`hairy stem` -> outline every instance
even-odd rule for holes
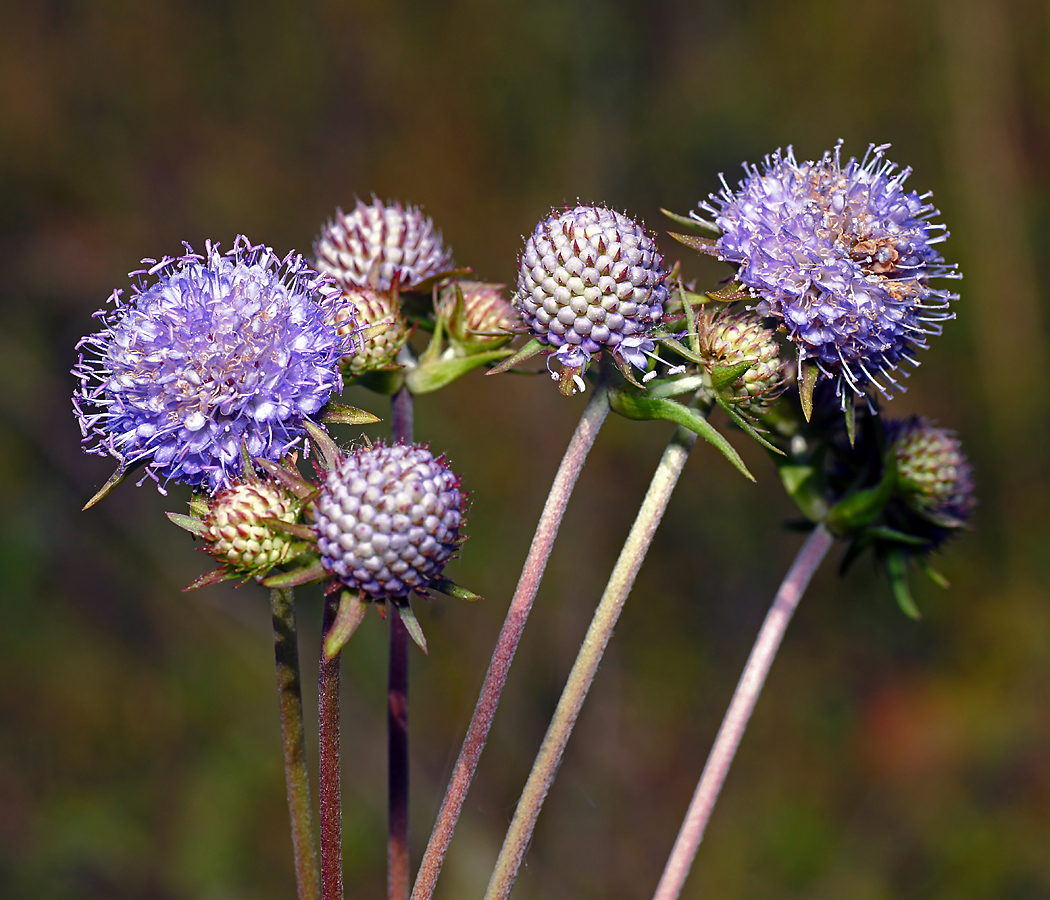
[[[427,900],[431,897],[466,796],[487,738],[504,685],[570,497],[586,458],[609,411],[608,393],[600,381],[576,428],[553,482],[488,668],[473,715],[419,870],[411,900]]]
[[[299,900],[320,900],[317,850],[314,837],[308,772],[306,763],[300,675],[293,591],[290,587],[271,590],[271,604],[285,772]]]
[[[388,799],[389,821],[388,858],[388,900],[407,900],[410,886],[408,833],[409,799],[408,691],[409,685],[409,635],[392,603],[387,605],[390,630],[390,647],[388,697]],[[414,395],[404,386],[392,397],[392,437],[394,441],[407,443],[413,440]]]
[[[597,608],[515,811],[487,890],[486,900],[503,900],[509,895],[531,837],[543,803],[557,772],[567,743],[617,621],[690,451],[697,438],[696,433],[680,427],[675,432],[663,455]]]
[[[344,900],[342,863],[340,720],[340,656],[327,660],[323,649],[324,641],[335,619],[339,603],[339,593],[331,593],[325,599],[322,629],[322,651],[319,666],[319,731],[320,761],[319,774],[322,900]]]
[[[679,833],[654,896],[654,900],[677,900],[687,876],[725,779],[783,636],[802,595],[835,539],[823,525],[818,525],[804,543],[780,586],[755,642],[713,745]]]

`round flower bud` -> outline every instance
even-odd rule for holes
[[[762,167],[745,165],[746,176],[735,191],[723,182],[723,190],[701,205],[722,232],[712,251],[718,258],[738,265],[737,280],[758,299],[757,312],[780,320],[802,361],[812,360],[824,376],[835,380],[841,397],[844,388],[859,394],[872,384],[889,397],[889,388],[876,379],[880,374],[892,385],[898,384],[891,373],[902,360],[917,366],[914,351],[927,345],[927,336],[941,333],[942,322],[954,317],[947,307],[959,295],[930,287],[931,278],[960,278],[956,265],[948,265],[934,247],[947,236],[943,226],[930,223],[937,212],[925,195],[903,189],[911,169],[900,169],[883,157],[887,146],[871,146],[861,161],[841,162],[841,142],[817,162],[797,162],[792,149],[767,156]]]
[[[350,286],[367,286],[387,291],[396,277],[402,289],[410,288],[439,273],[448,271],[454,267],[450,251],[444,247],[440,232],[435,230],[432,220],[414,206],[402,207],[399,202],[388,206],[374,197],[370,206],[359,201],[348,215],[337,209],[335,218],[327,223],[314,245],[318,270],[333,277],[344,289]]]
[[[207,511],[202,520],[207,530],[202,536],[207,543],[205,548],[208,553],[231,568],[247,572],[266,572],[286,558],[294,540],[291,536],[259,521],[265,518],[273,518],[292,524],[297,521],[302,503],[274,482],[253,477],[222,490],[209,500]]]
[[[457,283],[463,301],[462,318],[457,321],[451,321],[458,298],[454,289],[443,292],[437,311],[448,320],[452,339],[470,350],[494,349],[511,339],[510,329],[520,328],[521,320],[517,309],[505,298],[505,284],[462,281]]]
[[[423,589],[440,575],[447,561],[459,547],[464,501],[458,477],[426,448],[415,444],[376,445],[354,451],[329,473],[314,507],[315,527],[323,567],[350,588],[358,589],[376,600],[405,597],[413,590]]]
[[[563,366],[581,370],[605,347],[638,368],[646,368],[646,351],[653,351],[652,328],[660,321],[667,296],[663,260],[653,240],[636,221],[604,206],[581,206],[554,213],[539,223],[520,256],[516,303],[528,328],[538,340],[553,347]]]
[[[733,366],[747,360],[757,361],[740,376],[719,388],[724,397],[741,405],[745,411],[756,414],[764,412],[772,400],[779,396],[786,383],[785,362],[780,355],[780,348],[773,331],[752,314],[745,311],[721,312],[701,333],[701,344],[709,367]]]
[[[898,490],[908,506],[918,512],[955,527],[966,525],[976,503],[972,468],[962,451],[960,441],[952,430],[936,427],[923,417],[887,422],[886,433],[896,462]]]
[[[344,373],[352,377],[394,365],[397,354],[408,339],[411,330],[401,312],[399,300],[389,291],[377,291],[367,287],[350,286],[345,289],[342,300],[333,318],[339,333],[358,334],[357,346],[352,353],[344,357],[341,364]],[[386,326],[371,334],[367,333],[375,326]]]

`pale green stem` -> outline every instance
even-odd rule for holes
[[[697,438],[696,433],[680,427],[676,431],[663,455],[594,615],[520,799],[506,836],[486,893],[486,900],[505,900],[509,895],[531,837],[543,803],[557,772],[568,740],[625,602],[646,554],[689,453]]]
[[[275,654],[286,781],[299,900],[320,900],[321,895],[317,848],[314,835],[308,773],[306,761],[301,687],[293,588],[276,588],[271,591],[271,605],[275,644]]]
[[[803,544],[776,595],[759,633],[719,730],[677,838],[654,896],[654,900],[677,900],[687,876],[725,779],[786,629],[811,578],[833,544],[834,538],[823,525],[818,525]]]
[[[603,382],[599,381],[566,451],[552,485],[494,651],[472,718],[422,861],[412,895],[412,900],[427,900],[431,897],[466,796],[487,738],[506,679],[570,497],[586,458],[609,411],[608,394]]]

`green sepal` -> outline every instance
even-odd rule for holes
[[[865,535],[873,539],[903,545],[921,547],[929,543],[927,538],[909,534],[887,526],[874,526],[865,530]]]
[[[323,468],[327,471],[332,471],[342,459],[342,455],[338,447],[326,431],[308,420],[304,420],[304,426],[322,459]]]
[[[826,522],[830,530],[839,535],[854,533],[872,524],[881,514],[892,495],[896,480],[893,466],[885,466],[885,471],[878,485],[849,494],[833,506],[827,515]]]
[[[410,636],[425,654],[428,653],[426,640],[421,627],[406,597],[402,599],[391,601]]]
[[[208,534],[208,526],[198,518],[178,513],[167,512],[166,515],[174,524],[197,537],[205,538]]]
[[[308,525],[296,523],[290,523],[280,519],[272,517],[260,517],[258,520],[260,524],[273,530],[288,534],[294,537],[310,542],[316,543],[316,534],[313,528]]]
[[[210,508],[209,499],[206,494],[197,492],[191,495],[189,506],[190,512],[190,516],[203,520],[208,513]]]
[[[751,294],[747,291],[736,281],[732,281],[723,288],[713,291],[705,292],[708,298],[719,302],[728,303],[750,298]]]
[[[716,389],[720,389],[738,378],[752,368],[760,360],[756,358],[746,359],[732,365],[715,365],[711,367],[710,372],[711,381]]]
[[[114,472],[99,491],[82,507],[82,511],[85,511],[103,499],[125,480],[138,466],[131,466],[133,467],[120,468]]]
[[[688,393],[692,394],[704,387],[704,376],[699,374],[682,377],[675,377],[664,379],[655,379],[647,384],[647,393],[650,398],[668,398]]]
[[[951,585],[947,578],[941,573],[934,569],[925,555],[920,555],[918,558],[918,564],[926,576],[935,584],[943,589],[949,589]]]
[[[812,522],[823,522],[829,510],[820,488],[817,468],[811,465],[802,465],[790,463],[785,463],[778,466],[778,471],[784,488],[802,514]]]
[[[716,234],[721,234],[721,230],[714,224],[703,219],[682,216],[661,207],[660,212],[670,219],[678,224],[696,231],[705,231]]]
[[[689,361],[699,364],[703,364],[703,358],[697,353],[681,344],[677,339],[671,338],[665,338],[660,341],[665,345]]]
[[[261,458],[256,458],[255,462],[268,473],[278,482],[300,500],[304,500],[312,495],[317,490],[316,486],[302,478],[298,472],[267,459]]]
[[[609,357],[626,381],[640,390],[646,390],[645,385],[638,381],[634,373],[634,367],[618,353],[611,353]],[[586,365],[580,371],[581,375],[586,369]]]
[[[699,252],[709,255],[715,255],[717,251],[715,250],[716,241],[712,239],[672,232],[667,232],[671,237],[688,247]]]
[[[335,619],[324,638],[323,649],[325,659],[330,660],[338,656],[341,651],[363,620],[370,604],[365,598],[363,592],[356,596],[348,590],[342,589],[339,604]]]
[[[687,332],[690,344],[690,348],[698,362],[701,355],[701,348],[694,305],[703,305],[707,300],[706,296],[697,295],[686,291],[685,286],[679,281],[678,286],[687,326]]]
[[[364,373],[353,380],[353,383],[379,394],[386,395],[396,394],[404,385],[405,379],[404,367],[396,366],[386,369],[379,369]]]
[[[895,598],[902,611],[909,617],[915,620],[920,620],[922,616],[911,595],[908,583],[907,572],[907,556],[901,551],[895,550],[888,553],[884,558],[884,565]]]
[[[799,366],[798,382],[800,399],[805,420],[809,422],[811,418],[813,409],[813,393],[820,373],[817,364],[806,360],[801,360]]]
[[[715,399],[718,404],[737,426],[766,449],[777,455],[785,456],[784,451],[772,444],[742,415],[719,393],[715,393]]]
[[[262,585],[269,588],[280,588],[295,587],[322,580],[329,575],[318,558],[310,564],[275,576],[271,576],[261,581]]]
[[[200,576],[181,590],[186,592],[217,584],[240,577],[238,573],[226,567],[221,567],[204,574]]]
[[[382,420],[370,412],[350,406],[330,402],[326,406],[321,421],[327,424],[365,425],[379,422]]]
[[[443,387],[474,369],[493,361],[503,359],[511,355],[512,351],[508,349],[499,349],[446,360],[434,360],[424,362],[408,371],[405,382],[411,392],[418,395],[435,391]]]
[[[502,361],[487,372],[486,375],[491,375],[500,374],[511,369],[541,352],[547,346],[534,337],[515,353]]]
[[[456,584],[448,579],[442,577],[434,580],[429,583],[428,588],[432,589],[453,598],[473,602],[483,598],[479,595],[465,588]]]
[[[673,400],[638,395],[619,390],[612,390],[609,394],[611,408],[626,418],[638,420],[662,419],[680,425],[693,431],[717,448],[733,466],[752,482],[756,481],[733,446],[699,412]]]
[[[846,429],[849,442],[851,448],[855,447],[856,431],[856,394],[851,390],[846,390],[844,401],[844,410]]]

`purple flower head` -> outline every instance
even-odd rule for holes
[[[268,246],[254,246],[241,235],[227,254],[208,241],[203,257],[187,246],[183,257],[142,261],[150,267],[130,274],[139,278],[128,301],[116,289],[111,298],[112,307],[95,313],[105,327],[77,344],[82,356],[73,371],[81,383],[73,398],[88,453],[116,456],[123,470],[144,463],[146,474],[158,481],[174,480],[213,492],[228,486],[242,472],[242,443],[250,456],[278,460],[303,436],[305,420],[315,415],[333,392],[342,390],[338,361],[351,351],[355,338],[352,330],[340,336],[333,325],[333,304],[340,293],[294,253],[280,261]]]
[[[642,226],[627,216],[604,206],[582,206],[555,212],[540,222],[527,240],[519,261],[518,291],[515,300],[526,325],[538,340],[556,349],[553,355],[567,368],[581,372],[604,347],[628,363],[643,369],[648,365],[646,351],[653,353],[652,331],[661,318],[668,292],[662,256]]]
[[[714,248],[715,255],[740,267],[736,278],[758,299],[757,312],[781,320],[801,359],[814,361],[823,375],[837,380],[837,391],[845,403],[844,385],[859,395],[871,384],[888,397],[891,390],[877,379],[879,375],[899,387],[892,373],[902,360],[917,366],[914,350],[925,347],[928,335],[940,333],[943,321],[954,317],[947,307],[959,295],[930,287],[930,278],[961,278],[954,264],[946,264],[934,247],[948,236],[943,226],[929,222],[938,212],[928,201],[930,195],[906,191],[903,186],[912,169],[901,169],[883,157],[888,145],[870,147],[862,160],[840,161],[841,141],[818,161],[798,163],[792,149],[767,156],[762,167],[744,164],[746,176],[735,191],[723,181],[723,190],[701,205],[722,232]]]

